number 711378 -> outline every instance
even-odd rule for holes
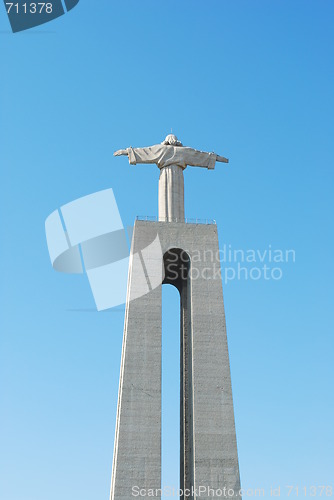
[[[48,14],[52,14],[52,7],[53,7],[51,2],[46,3],[38,2],[39,3],[31,2],[32,3],[27,2],[23,4],[6,2],[7,13],[26,14],[28,13],[33,14],[40,14],[44,12]]]

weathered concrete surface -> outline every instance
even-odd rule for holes
[[[156,286],[163,267],[163,259],[147,249],[158,235],[161,245],[161,256],[179,249],[190,257],[190,266],[184,280],[175,284],[180,289],[181,301],[183,364],[181,372],[181,482],[181,487],[209,487],[214,489],[233,488],[237,498],[240,483],[228,351],[221,279],[219,275],[217,226],[213,225],[137,221],[135,225],[129,273],[128,298],[126,312],[114,456],[111,499],[133,500],[132,486],[159,489],[161,485],[161,285]],[[150,292],[140,297],[139,283],[145,281]],[[208,499],[210,495],[202,494],[200,499]],[[131,300],[132,292],[137,298]]]

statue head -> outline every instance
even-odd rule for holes
[[[182,143],[178,140],[176,136],[172,134],[168,134],[165,139],[162,143],[164,145],[178,146],[182,146]]]

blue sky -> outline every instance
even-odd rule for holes
[[[124,224],[131,225],[137,215],[157,215],[158,169],[153,165],[131,167],[125,158],[113,158],[113,150],[129,146],[158,144],[172,128],[184,144],[230,157],[230,165],[218,164],[215,171],[188,168],[185,173],[186,216],[217,219],[221,248],[226,244],[235,249],[295,249],[296,261],[282,264],[282,280],[233,280],[224,285],[224,290],[242,487],[264,489],[269,499],[271,486],[281,486],[281,498],[287,498],[286,484],[300,487],[333,483],[333,264],[333,172],[334,4],[329,0],[181,1],[80,1],[75,9],[51,23],[26,32],[12,34],[4,7],[0,12],[1,76],[0,82],[1,138],[1,327],[0,350],[1,410],[0,415],[1,459],[0,497],[4,500],[103,500],[109,495],[124,310],[120,307],[101,314],[93,311],[94,303],[86,277],[58,274],[51,268],[45,240],[44,221],[53,210],[80,197],[112,186]],[[167,286],[164,290],[164,484],[177,484],[177,382],[178,305],[176,291]]]

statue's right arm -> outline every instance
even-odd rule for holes
[[[123,156],[121,155],[127,156],[128,154],[128,150],[126,149],[119,149],[121,150],[116,150],[118,151],[114,152],[114,156]]]
[[[121,149],[115,152],[114,155],[115,156],[127,155],[129,158],[129,164],[135,165],[138,163],[157,163],[163,152],[166,147],[161,145],[152,146],[141,148],[134,148],[130,147],[126,149]]]
[[[139,163],[143,163],[148,164],[157,163],[161,154],[161,150],[164,146],[158,145],[154,146],[139,148],[133,148],[131,147],[127,149],[127,153],[129,158],[129,164],[135,165]]]

